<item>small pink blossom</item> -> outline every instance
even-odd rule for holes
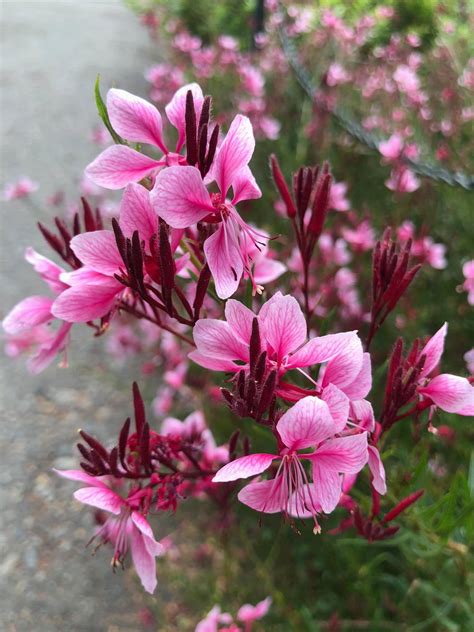
[[[143,498],[143,491],[138,488],[132,489],[125,499],[111,489],[108,484],[108,477],[94,477],[80,470],[53,470],[59,475],[65,478],[85,483],[86,487],[81,488],[74,493],[75,500],[112,514],[94,537],[101,537],[104,541],[111,542],[114,547],[114,554],[112,560],[113,566],[122,565],[130,548],[133,563],[144,588],[148,593],[153,593],[157,584],[155,558],[163,554],[163,548],[160,543],[155,540],[152,530],[140,508]]]
[[[239,610],[237,614],[237,619],[242,622],[246,625],[246,629],[250,629],[250,627],[255,621],[265,617],[271,607],[272,601],[271,597],[264,598],[265,599],[253,606],[249,604],[244,604]]]
[[[468,294],[468,302],[470,305],[474,305],[474,259],[464,263],[462,269],[465,280],[462,287]]]
[[[347,198],[347,191],[348,187],[347,183],[343,182],[333,182],[331,185],[328,206],[329,208],[338,211],[348,211],[350,208],[350,202]]]
[[[466,378],[461,377],[450,374],[436,374],[436,370],[444,350],[444,343],[447,332],[447,323],[445,323],[430,339],[419,353],[418,357],[425,356],[424,366],[421,372],[418,387],[418,392],[424,400],[430,401],[436,406],[447,412],[468,416],[474,415],[474,388]]]
[[[342,491],[342,474],[358,473],[368,461],[367,432],[337,437],[345,428],[348,414],[348,400],[338,389],[331,387],[323,395],[333,407],[333,415],[327,402],[316,397],[306,397],[300,400],[281,417],[276,427],[279,438],[278,454],[259,453],[239,458],[222,467],[214,477],[213,482],[226,482],[259,475],[268,469],[274,460],[281,460],[274,479],[252,482],[242,489],[238,496],[239,500],[254,509],[266,513],[281,512],[301,518],[313,517],[315,534],[321,532],[316,514],[320,512],[331,513],[338,504]],[[304,460],[309,461],[312,468],[312,479],[311,483],[303,464]],[[313,451],[300,452],[309,449]]]
[[[242,246],[242,239],[250,238],[254,243],[265,241],[262,234],[258,233],[242,220],[234,206],[242,200],[255,199],[261,197],[261,192],[248,166],[255,147],[252,125],[247,117],[238,114],[234,119],[228,132],[217,152],[212,167],[212,177],[216,182],[220,193],[209,193],[198,169],[192,166],[170,167],[158,174],[151,196],[152,203],[157,213],[172,227],[182,229],[206,219],[218,224],[218,229],[204,242],[204,253],[214,279],[218,296],[224,299],[234,294],[245,271],[253,279],[247,248]],[[233,196],[231,201],[226,200],[227,193],[232,186]],[[258,289],[254,282],[254,291]]]
[[[25,176],[23,176],[15,182],[10,183],[5,186],[3,193],[4,200],[9,201],[16,199],[19,199],[27,197],[32,193],[38,190],[39,184],[36,182]]]
[[[158,148],[164,155],[158,160],[151,158],[126,145],[119,144],[107,148],[91,163],[85,169],[86,176],[97,185],[109,189],[120,189],[131,183],[138,182],[168,164],[186,164],[185,158],[179,153],[185,142],[185,118],[186,96],[188,91],[192,92],[197,116],[199,117],[204,99],[201,88],[195,82],[179,89],[165,108],[169,122],[178,130],[178,136],[175,151],[171,152],[167,147],[164,140],[162,119],[158,110],[149,102],[124,90],[114,89],[109,90],[107,96],[107,109],[112,126],[119,135],[129,141],[147,144]]]

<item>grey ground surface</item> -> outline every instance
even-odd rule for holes
[[[111,436],[130,405],[129,391],[117,387],[131,382],[119,368],[103,371],[109,359],[101,354],[101,343],[86,335],[75,335],[67,371],[54,366],[38,377],[29,376],[22,361],[13,362],[0,355],[2,419],[0,425],[1,454],[0,629],[11,631],[115,631],[143,629],[136,614],[144,602],[132,572],[111,575],[107,551],[100,551],[95,559],[83,550],[92,526],[90,513],[71,499],[74,484],[57,479],[50,471],[51,467],[74,467],[75,461],[74,445],[79,427],[95,431],[103,438]],[[81,170],[99,150],[86,138],[97,120],[92,94],[95,75],[100,71],[105,88],[113,82],[129,90],[146,95],[143,71],[153,54],[143,27],[118,1],[2,1],[2,74],[1,78],[2,176],[1,187],[24,173],[42,185],[30,203],[21,200],[1,205],[1,289],[0,318],[25,295],[41,292],[42,286],[22,257],[27,244],[48,253],[34,225],[37,220],[49,221],[53,211],[44,203],[49,195],[62,188],[70,201],[76,200]]]

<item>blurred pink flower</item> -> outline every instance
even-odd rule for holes
[[[20,199],[28,196],[32,193],[38,190],[39,184],[36,182],[25,176],[19,178],[16,182],[8,183],[5,187],[3,192],[3,196],[4,200],[9,201],[16,199]]]

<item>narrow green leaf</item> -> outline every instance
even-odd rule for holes
[[[117,133],[113,128],[110,121],[106,105],[104,102],[100,92],[100,75],[98,74],[96,79],[95,86],[95,98],[97,110],[100,117],[106,127],[111,135],[115,143],[120,144],[126,144],[125,142]]]

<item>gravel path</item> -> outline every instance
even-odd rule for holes
[[[90,513],[72,500],[73,485],[52,475],[50,467],[75,467],[74,445],[79,427],[94,431],[104,438],[114,433],[130,404],[129,392],[118,387],[131,381],[118,369],[111,373],[102,366],[111,360],[101,358],[101,344],[85,333],[75,336],[68,371],[52,367],[37,378],[28,375],[22,363],[0,357],[2,414],[0,434],[2,460],[0,467],[1,482],[0,629],[11,631],[131,631],[143,629],[137,614],[144,601],[132,572],[119,573],[112,577],[105,550],[93,558],[83,549],[91,530]],[[48,252],[35,228],[35,221],[51,219],[45,198],[62,188],[70,201],[77,199],[77,185],[82,168],[98,152],[86,136],[98,121],[93,100],[93,83],[99,71],[105,87],[115,81],[132,92],[147,93],[142,73],[151,53],[146,33],[134,17],[116,0],[89,2],[3,0],[2,13],[1,125],[2,129],[2,185],[24,174],[41,183],[41,188],[33,197],[33,203],[22,201],[4,203],[1,212],[1,317],[20,298],[43,290],[22,257],[27,244]]]

